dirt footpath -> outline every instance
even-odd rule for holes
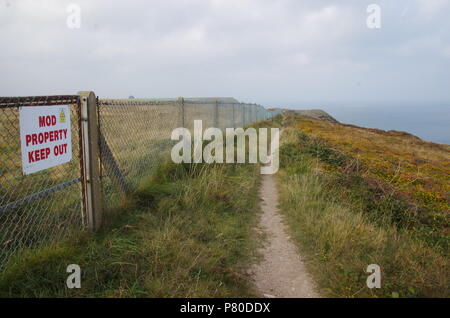
[[[260,192],[262,209],[263,213],[260,222],[259,227],[268,236],[264,248],[260,251],[264,257],[260,264],[255,264],[250,271],[257,288],[265,297],[270,298],[274,297],[281,298],[315,298],[319,296],[315,290],[315,285],[312,279],[306,270],[301,257],[298,252],[298,249],[290,240],[285,229],[280,213],[277,208],[278,202],[278,191],[276,185],[276,177],[273,175],[266,175],[262,177],[262,184]]]

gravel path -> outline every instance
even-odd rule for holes
[[[317,298],[319,296],[315,290],[315,285],[311,277],[307,272],[297,248],[290,240],[287,234],[280,214],[277,207],[278,203],[278,193],[276,185],[276,180],[274,175],[264,175],[262,181],[262,186],[260,192],[262,209],[263,213],[260,222],[259,226],[267,235],[267,240],[263,249],[260,251],[264,257],[260,264],[256,264],[251,268],[250,273],[253,277],[257,289],[267,298]]]

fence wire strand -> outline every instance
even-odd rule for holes
[[[181,115],[180,106],[175,102],[160,102],[125,100],[99,100],[100,131],[105,141],[101,143],[102,162],[103,166],[102,183],[106,206],[111,208],[121,197],[121,192],[114,183],[114,179],[118,180],[128,188],[132,189],[137,187],[143,178],[153,175],[159,165],[163,160],[167,160],[173,143],[170,138],[172,130],[179,127]]]
[[[80,104],[78,95],[59,95],[61,96],[0,97],[0,271],[9,259],[23,249],[34,248],[60,240],[72,231],[86,228],[82,210],[83,191],[81,183],[80,166],[82,159],[80,155]],[[252,104],[243,104],[233,100],[226,101],[213,99],[186,99],[180,98],[176,100],[141,100],[99,99],[97,103],[98,107],[102,171],[101,169],[102,185],[106,209],[114,207],[124,194],[136,189],[143,180],[155,174],[161,163],[170,159],[170,150],[176,142],[171,140],[171,133],[175,128],[183,127],[192,131],[194,120],[203,120],[203,129],[214,127],[222,129],[244,127],[255,121],[264,120],[276,115],[260,106]],[[22,172],[19,118],[19,106],[70,105],[71,114],[72,148],[72,161],[43,171],[24,176]]]
[[[183,127],[193,131],[195,120],[202,120],[203,128],[216,127],[221,129],[243,127],[253,122],[266,119],[274,115],[261,106],[253,104],[244,104],[232,101],[226,102],[214,99],[186,99],[180,98],[176,100],[137,100],[133,99],[123,100],[100,99],[98,102],[100,122],[102,163],[103,168],[102,177],[102,183],[106,207],[112,207],[120,200],[123,193],[137,187],[141,181],[153,175],[161,163],[169,159],[170,151],[175,142],[171,140],[171,133],[175,128]]]
[[[81,191],[79,162],[78,115],[78,96],[43,96],[41,97],[9,98],[0,98],[0,270],[4,266],[8,259],[21,250],[27,248],[35,248],[44,244],[57,241],[73,230],[82,228],[81,205],[80,195]],[[19,106],[38,106],[40,105],[70,105],[73,158],[71,162],[29,175],[24,176],[22,172],[19,118]]]

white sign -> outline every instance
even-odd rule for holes
[[[20,107],[19,111],[20,115],[20,131],[23,173],[26,175],[43,170],[65,163],[70,162],[72,158],[72,153],[70,111],[69,106],[64,105],[62,106],[40,106]]]

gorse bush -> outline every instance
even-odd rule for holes
[[[435,220],[429,223],[424,215],[430,215],[424,207],[411,200],[411,196],[396,184],[384,181],[373,174],[371,160],[361,160],[366,156],[362,148],[356,153],[346,152],[345,148],[319,136],[322,123],[316,123],[312,119],[300,117],[291,117],[286,120],[288,126],[284,131],[280,153],[281,170],[280,175],[281,199],[281,209],[285,213],[292,236],[306,254],[309,268],[319,282],[323,294],[338,297],[448,297],[448,279],[450,275],[447,244],[443,231],[446,226],[445,222]],[[366,285],[366,269],[369,264],[379,264],[382,270],[382,289],[369,289]],[[309,132],[306,123],[314,122],[315,133]],[[326,127],[337,125],[332,131],[339,133],[339,124],[325,123]],[[346,142],[351,143],[351,139],[347,137]]]
[[[340,199],[342,203],[352,202],[362,208],[373,220],[383,222],[390,221],[400,228],[404,228],[419,235],[432,245],[438,244],[444,250],[448,250],[448,215],[445,210],[430,209],[426,199],[422,198],[419,203],[414,199],[421,195],[432,196],[429,192],[419,192],[412,195],[403,187],[379,178],[379,173],[374,173],[371,160],[361,160],[365,153],[361,149],[356,157],[347,153],[337,145],[333,145],[327,140],[320,137],[311,136],[299,129],[294,133],[296,142],[284,145],[281,149],[282,157],[281,166],[289,166],[294,171],[301,166],[303,170],[305,165],[292,165],[293,160],[299,162],[304,155],[308,155],[320,161],[325,170],[332,174],[332,180],[329,184],[334,190],[337,186],[340,191],[336,191],[336,197]],[[340,125],[327,123],[325,125]],[[401,169],[396,174],[402,174]],[[317,136],[321,133],[316,132]]]

